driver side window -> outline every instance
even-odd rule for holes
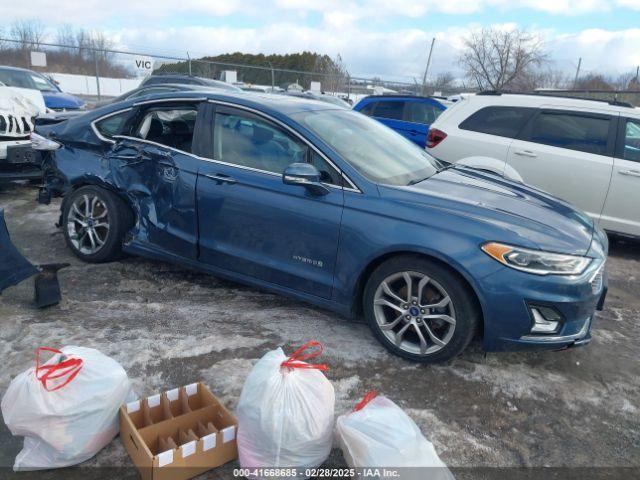
[[[214,126],[214,158],[223,162],[278,174],[282,174],[288,165],[295,163],[312,163],[320,170],[322,182],[341,186],[341,175],[304,143],[270,122],[253,115],[247,115],[241,112],[235,113],[217,111]]]

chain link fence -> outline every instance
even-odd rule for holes
[[[160,55],[143,51],[137,52],[101,48],[89,45],[67,45],[43,42],[24,42],[0,37],[0,65],[27,68],[44,74],[59,84],[64,91],[91,99],[117,96],[136,87],[145,76],[154,73],[180,73],[235,83],[243,88],[266,91],[283,89],[304,90],[316,90],[340,96],[353,102],[363,96],[375,94],[396,93],[415,95],[433,92],[417,83],[385,80],[380,78],[351,77],[346,70],[324,65],[323,71],[303,70],[283,67],[267,60],[262,63],[247,64],[190,58],[188,54],[184,56]],[[46,64],[41,63],[33,56],[34,52],[45,53]],[[0,73],[0,83],[4,74]]]
[[[321,64],[319,70],[286,68],[261,55],[250,56],[252,63],[226,62],[208,59],[193,59],[188,55],[162,55],[141,51],[126,51],[104,48],[92,41],[79,45],[70,45],[42,42],[27,42],[6,38],[0,38],[0,66],[10,66],[30,69],[46,75],[58,84],[62,90],[83,97],[89,101],[118,96],[137,87],[145,76],[155,73],[180,73],[235,83],[243,88],[265,91],[285,89],[302,90],[316,90],[336,95],[354,103],[364,96],[378,94],[434,95],[447,96],[465,92],[473,92],[473,89],[449,86],[423,85],[417,82],[394,81],[377,77],[370,78],[351,76],[345,69],[330,63]],[[640,90],[539,90],[533,93],[544,95],[557,95],[597,99],[630,103],[635,106],[640,105]],[[0,71],[0,82],[10,83],[6,73]],[[35,86],[26,84],[20,85],[30,89]],[[42,57],[38,52],[45,54],[45,63]]]

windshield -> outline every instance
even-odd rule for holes
[[[58,91],[57,87],[56,87],[46,78],[36,74],[30,74],[31,79],[36,89],[43,91]]]
[[[294,120],[317,135],[343,157],[346,161],[363,175],[374,182],[390,185],[409,185],[428,178],[438,171],[438,161],[419,147],[384,125],[361,114],[350,110],[323,110],[301,112],[290,115]]]

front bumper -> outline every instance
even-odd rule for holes
[[[4,182],[16,180],[36,180],[42,178],[41,160],[41,156],[39,152],[31,148],[31,142],[27,140],[0,141],[0,182]]]
[[[591,339],[591,332],[596,310],[602,309],[607,291],[607,276],[603,261],[597,261],[580,277],[566,277],[553,275],[541,276],[528,274],[505,267],[499,271],[484,278],[482,283],[485,291],[485,300],[483,303],[484,323],[484,346],[487,351],[504,351],[561,349],[588,344]],[[531,305],[540,305],[550,307],[559,312],[562,318],[558,331],[552,334],[536,334],[531,332],[533,321],[531,310]],[[602,267],[602,277],[595,292],[591,282]]]

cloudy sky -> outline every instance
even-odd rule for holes
[[[459,72],[455,60],[463,37],[473,29],[485,26],[497,26],[501,28],[524,28],[541,35],[553,61],[553,68],[574,72],[580,56],[583,71],[615,75],[632,71],[640,64],[640,0],[155,0],[151,2],[88,0],[31,0],[27,2],[0,0],[0,9],[4,22],[37,17],[53,32],[63,23],[104,31],[120,48],[181,56],[188,50],[192,57],[238,51],[250,53],[288,53],[308,50],[332,55],[340,54],[350,73],[355,76],[378,76],[409,81],[422,75],[431,38],[436,38],[431,71],[433,75],[445,71]]]

